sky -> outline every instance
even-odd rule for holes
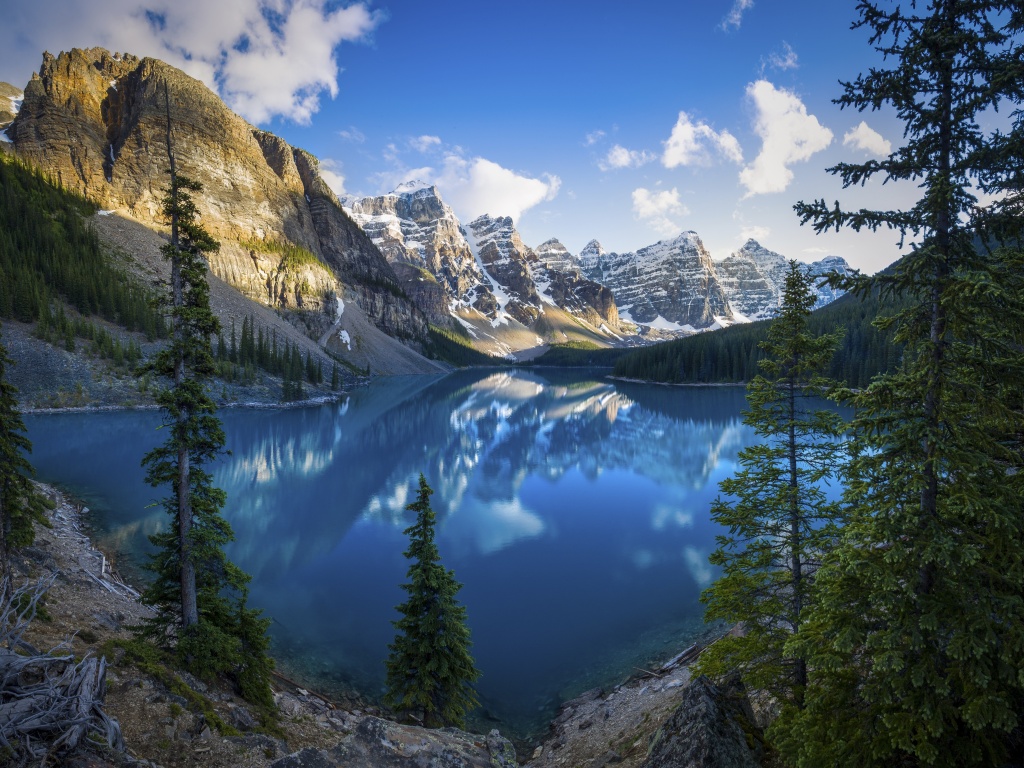
[[[595,238],[609,251],[632,251],[687,230],[696,231],[715,259],[722,259],[752,237],[771,250],[808,262],[836,253],[869,274],[899,258],[898,233],[816,233],[793,213],[793,203],[821,198],[850,207],[904,207],[915,201],[918,191],[912,183],[846,189],[825,170],[836,163],[882,157],[902,142],[902,127],[891,113],[842,110],[831,101],[842,94],[840,83],[879,63],[865,30],[853,30],[855,0],[520,0],[498,3],[475,0],[403,0],[347,3],[325,0],[36,0],[5,7],[0,34],[0,79],[22,88],[41,63],[42,52],[94,46],[164,59],[203,81],[249,121],[318,156],[326,180],[340,195],[383,195],[408,179],[434,183],[464,223],[483,213],[513,217],[526,245],[535,246],[555,236],[574,254]]]

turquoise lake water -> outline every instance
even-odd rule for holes
[[[443,378],[407,377],[382,381],[354,392],[341,404],[285,409],[222,409],[230,453],[216,464],[215,482],[229,494],[224,513],[236,534],[227,554],[253,577],[250,602],[273,617],[274,650],[289,673],[326,692],[351,688],[378,697],[407,565],[403,531],[414,519],[403,507],[413,500],[419,472],[433,488],[441,557],[464,585],[459,596],[467,609],[480,678],[478,691],[489,726],[523,737],[543,731],[560,702],[587,689],[620,681],[636,669],[670,657],[706,629],[698,596],[716,575],[707,561],[717,531],[707,512],[720,480],[734,473],[737,452],[754,441],[754,431],[742,424],[743,388],[672,388],[609,381],[599,373],[460,372]],[[144,484],[140,457],[163,439],[155,410],[26,416],[38,477],[74,492],[90,506],[96,537],[104,548],[117,552],[121,572],[136,572],[149,546],[146,537],[164,525],[164,513],[152,505],[161,494]]]

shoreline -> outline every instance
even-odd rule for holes
[[[104,640],[128,636],[126,627],[141,620],[150,610],[139,601],[139,591],[133,579],[123,579],[116,571],[116,553],[107,552],[94,541],[90,509],[72,494],[53,484],[38,485],[57,506],[47,514],[53,528],[37,528],[37,542],[29,548],[29,560],[52,562],[54,571],[60,573],[60,589],[54,589],[49,609],[62,618],[55,627],[41,626],[32,634],[46,638],[40,646],[52,647],[59,641],[54,629],[79,639],[92,640],[92,648],[78,649],[101,655]],[[591,690],[559,705],[545,730],[522,736],[502,734],[516,743],[523,768],[544,768],[562,763],[548,761],[574,753],[589,762],[583,755],[603,738],[604,752],[611,737],[600,736],[611,726],[632,734],[667,719],[681,690],[689,683],[688,662],[704,648],[693,643],[652,670],[637,668],[611,688]],[[303,680],[278,671],[274,676],[274,696],[283,720],[314,721],[318,734],[303,733],[303,740],[337,739],[349,732],[339,724],[347,723],[353,728],[366,717],[387,717],[359,691],[351,691],[336,701]],[[147,753],[146,744],[162,745],[167,739],[153,737],[132,722],[146,718],[160,701],[147,701],[140,710],[138,702],[128,706],[110,702],[107,710],[121,721],[129,746]],[[582,722],[597,705],[607,714],[602,727],[567,730],[567,724]],[[121,669],[112,662],[108,684],[112,693],[121,687]],[[265,768],[270,762],[227,763]],[[219,739],[237,750],[237,736]],[[231,712],[245,708],[245,703],[237,700],[229,705]],[[159,764],[166,766],[178,765],[161,754]],[[75,596],[67,597],[68,584]],[[283,757],[284,751],[278,748],[275,753]]]

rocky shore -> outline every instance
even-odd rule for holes
[[[277,729],[261,729],[246,703],[229,690],[207,684],[182,674],[171,685],[141,669],[110,641],[130,638],[130,627],[148,615],[148,608],[139,602],[137,591],[117,577],[106,555],[94,548],[88,534],[87,510],[55,488],[42,487],[55,506],[48,514],[51,527],[38,527],[36,542],[17,556],[15,565],[24,581],[56,576],[45,605],[48,621],[37,617],[24,638],[35,648],[45,650],[67,641],[77,657],[108,656],[106,712],[119,721],[128,751],[126,755],[96,754],[75,765],[97,768],[114,765],[233,768],[377,768],[383,766],[431,766],[435,768],[488,766],[537,768],[622,766],[628,768],[650,764],[652,739],[677,710],[690,682],[689,662],[697,649],[681,654],[661,668],[644,673],[608,691],[593,690],[564,705],[543,743],[517,750],[496,731],[480,736],[452,729],[429,730],[388,721],[380,710],[354,700],[335,703],[282,677],[275,682],[275,699],[280,715]],[[228,726],[224,730],[210,726],[215,718]]]

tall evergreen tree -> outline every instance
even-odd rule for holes
[[[163,213],[171,227],[170,242],[162,248],[171,265],[170,300],[171,339],[169,345],[156,356],[149,369],[170,379],[170,386],[157,394],[157,401],[163,410],[169,438],[143,458],[147,482],[155,487],[170,486],[171,494],[162,502],[173,523],[168,530],[150,538],[159,549],[150,562],[155,578],[142,599],[157,609],[157,616],[148,623],[145,634],[160,640],[171,639],[185,665],[201,676],[232,673],[243,687],[243,694],[260,704],[270,705],[269,674],[265,634],[269,622],[245,606],[248,576],[228,560],[223,549],[233,536],[229,525],[219,512],[227,495],[213,484],[208,465],[223,449],[225,437],[205,383],[215,370],[210,340],[221,328],[210,308],[204,255],[217,249],[219,245],[201,225],[191,194],[202,186],[177,172],[171,138],[170,110],[168,101],[167,153],[170,166],[170,184],[163,201]]]
[[[409,547],[403,554],[412,561],[407,574],[408,583],[402,585],[409,598],[397,608],[403,618],[393,623],[399,632],[389,649],[385,702],[394,709],[415,715],[427,727],[462,726],[467,712],[479,705],[471,684],[480,676],[469,653],[470,639],[465,608],[457,602],[456,596],[461,586],[455,579],[453,572],[442,565],[434,537],[435,515],[428,500],[433,492],[421,473],[417,499],[405,508],[416,513],[416,522],[404,532],[410,537]]]
[[[833,410],[822,408],[812,399],[824,396],[835,384],[821,376],[839,344],[840,332],[815,337],[808,330],[808,319],[815,302],[810,278],[791,260],[785,283],[783,302],[761,346],[766,356],[759,362],[763,372],[748,384],[746,422],[763,441],[744,450],[739,454],[740,472],[720,484],[724,495],[711,506],[712,518],[730,532],[717,537],[718,545],[709,561],[723,567],[723,575],[702,594],[707,619],[743,623],[747,633],[741,637],[727,636],[707,649],[699,661],[700,672],[716,676],[738,669],[751,687],[769,691],[786,706],[801,707],[809,673],[804,655],[786,649],[787,644],[800,629],[813,598],[813,575],[824,553],[834,546],[841,517],[839,503],[829,500],[822,486],[838,466],[844,420]]]
[[[905,145],[883,160],[831,168],[848,187],[880,175],[886,180],[913,180],[924,192],[909,210],[848,212],[821,202],[797,205],[798,214],[820,231],[831,227],[892,228],[916,241],[895,269],[873,281],[883,292],[901,295],[908,307],[889,320],[905,348],[902,367],[850,398],[858,413],[853,425],[855,456],[850,467],[846,499],[850,516],[842,544],[830,555],[818,576],[818,599],[799,641],[816,672],[807,692],[805,709],[794,721],[784,748],[801,765],[1002,765],[1024,710],[1024,471],[1020,388],[1024,375],[1024,289],[1019,252],[986,249],[992,237],[1019,245],[1021,220],[1007,205],[979,208],[976,192],[1019,191],[1024,124],[1017,118],[1007,132],[981,130],[999,106],[1024,100],[1024,8],[1019,1],[935,0],[888,8],[861,0],[857,27],[867,27],[888,64],[846,84],[839,104],[861,109],[891,106],[904,123]]]
[[[29,478],[34,470],[25,455],[31,448],[16,400],[17,389],[6,380],[6,368],[13,363],[0,340],[0,581],[4,586],[4,593],[0,595],[0,602],[8,601],[13,591],[10,556],[12,550],[32,544],[34,537],[34,522],[45,522],[43,498],[37,493]]]

